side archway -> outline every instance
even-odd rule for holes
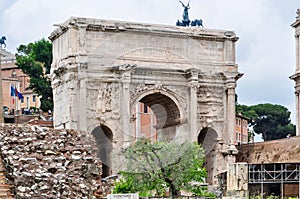
[[[197,142],[198,140],[198,144],[202,144],[201,145],[205,151],[205,154],[207,154],[216,146],[217,142],[218,135],[216,131],[212,128],[206,127],[202,129],[198,135]]]
[[[97,127],[92,131],[92,135],[94,136],[97,146],[98,152],[97,151],[97,156],[102,162],[102,177],[106,177],[112,174],[111,165],[111,156],[113,147],[112,144],[113,138],[113,134],[110,128],[106,126],[102,125]]]

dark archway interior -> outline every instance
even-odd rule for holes
[[[106,177],[110,175],[111,175],[111,161],[112,145],[113,135],[111,130],[106,126],[101,125],[101,126],[95,128],[92,132],[92,134],[95,138],[97,144],[98,152],[97,156],[99,157],[102,162],[102,177]]]
[[[216,131],[215,130],[211,128],[205,127],[200,132],[198,136],[198,144],[201,144],[204,150],[205,150],[205,154],[208,154],[215,146],[217,142],[218,135]]]
[[[180,124],[180,112],[177,106],[174,101],[165,95],[164,95],[160,93],[155,93],[146,96],[139,101],[143,103],[147,106],[151,108],[151,109],[154,113],[156,117],[157,125],[156,124],[156,129],[162,129],[167,127],[174,126]]]

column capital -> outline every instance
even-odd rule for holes
[[[198,80],[198,77],[200,70],[193,68],[189,69],[185,71],[187,77],[190,81],[193,80]]]
[[[236,82],[228,82],[226,85],[226,89],[229,90],[235,90],[236,86]]]
[[[199,81],[191,80],[188,84],[188,85],[191,90],[192,91],[196,93],[198,90],[200,86],[198,82]]]

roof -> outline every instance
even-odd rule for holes
[[[10,63],[15,62],[16,58],[15,59],[15,55],[9,52],[4,49],[0,48],[1,60],[1,64]]]
[[[236,117],[244,119],[248,121],[251,119],[249,118],[244,116],[239,113],[240,114],[236,114]]]

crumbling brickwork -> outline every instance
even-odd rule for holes
[[[96,157],[96,153],[95,141],[83,132],[72,130],[44,130],[38,126],[20,125],[6,125],[2,124],[0,127],[0,150],[3,161],[3,164],[6,169],[6,176],[8,181],[13,187],[12,192],[15,198],[20,199],[31,198],[29,199],[41,198],[45,199],[70,198],[94,199],[103,197],[103,192],[101,184],[101,161]]]
[[[250,164],[256,164],[279,163],[284,163],[299,162],[300,158],[300,136],[295,136],[293,137],[276,140],[264,142],[250,144],[242,145],[237,156],[237,162],[246,162]]]

